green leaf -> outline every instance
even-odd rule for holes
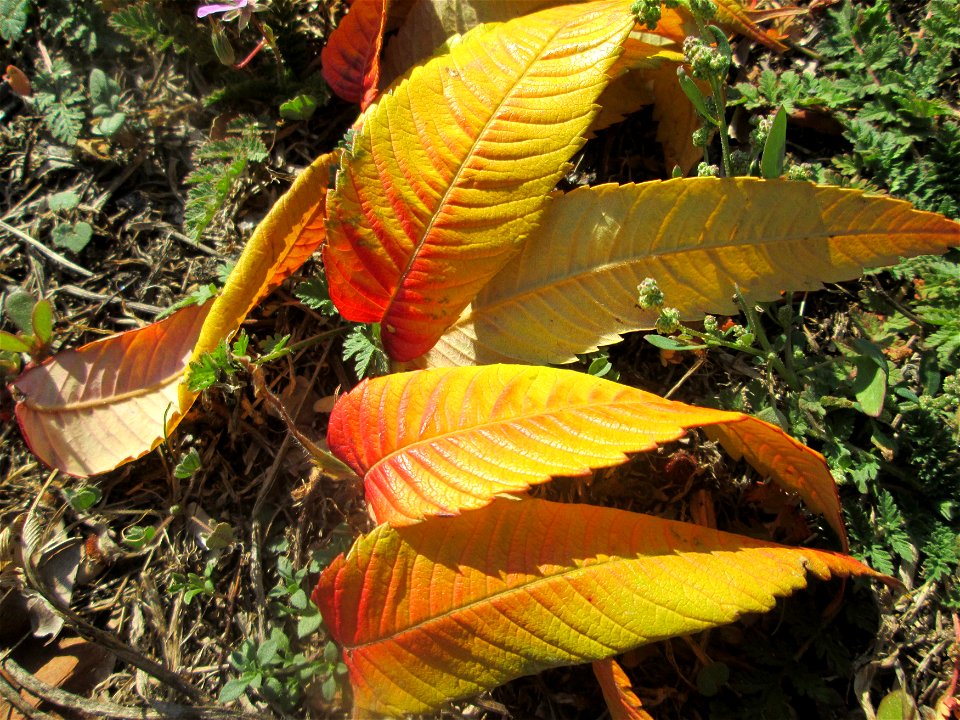
[[[357,325],[351,329],[350,333],[344,338],[343,355],[345,360],[353,358],[355,371],[358,379],[373,375],[382,375],[388,371],[388,363],[385,352],[380,345],[377,326],[369,325]]]
[[[298,620],[297,625],[297,637],[301,639],[309,636],[316,632],[322,623],[322,617],[316,605],[310,602],[302,615]]]
[[[10,321],[14,323],[21,332],[28,334],[32,333],[33,325],[32,319],[33,309],[37,301],[32,295],[21,290],[15,290],[7,296],[4,302],[4,313]]]
[[[0,331],[0,351],[16,353],[30,353],[33,347],[25,339],[4,331]]]
[[[878,417],[882,412],[887,390],[889,372],[886,359],[881,350],[874,344],[858,337],[853,342],[855,348],[861,355],[855,361],[856,376],[853,383],[854,394],[864,413],[872,417]]]
[[[75,253],[79,253],[85,248],[92,238],[93,233],[93,229],[89,223],[83,222],[66,223],[55,226],[52,233],[53,243],[58,247],[67,249]]]
[[[330,298],[328,289],[325,277],[317,277],[298,284],[294,291],[295,296],[308,307],[319,312],[324,315],[332,317],[337,314],[336,308]]]
[[[282,118],[297,121],[306,120],[312,116],[316,110],[318,106],[317,100],[311,95],[307,94],[300,94],[280,105],[279,112]]]
[[[919,714],[914,700],[903,689],[898,689],[888,694],[882,699],[878,708],[876,716],[877,720],[918,720]]]
[[[677,70],[678,79],[682,90],[700,115],[715,125],[717,124],[716,119],[709,109],[707,105],[706,99],[695,81],[686,74],[682,67]]]
[[[191,448],[181,459],[174,469],[174,476],[179,479],[185,479],[191,477],[201,466],[201,460],[199,454],[195,448]]]
[[[708,697],[714,696],[728,683],[730,676],[730,671],[728,666],[722,662],[714,662],[702,668],[696,678],[696,682],[697,688],[701,695]]]
[[[778,179],[784,172],[784,166],[787,120],[786,111],[781,107],[777,112],[775,116],[764,145],[761,162],[761,174],[764,179]]]
[[[279,654],[279,641],[275,638],[268,639],[257,649],[256,658],[258,664],[262,667],[268,665],[273,664],[277,661]]]
[[[246,690],[250,685],[250,680],[245,676],[240,676],[242,677],[229,680],[221,689],[218,698],[218,703],[228,703],[237,699],[244,694]]]
[[[654,334],[647,334],[643,338],[651,344],[663,350],[680,351],[702,350],[704,346],[685,343],[673,337]]]
[[[78,194],[70,190],[50,194],[47,198],[47,205],[50,210],[56,212],[72,210],[78,206],[81,198]]]
[[[121,128],[126,119],[126,114],[122,112],[114,112],[101,119],[98,125],[93,128],[93,134],[104,137],[111,137],[117,133]]]
[[[48,345],[52,337],[52,333],[54,322],[54,313],[52,303],[46,299],[42,299],[34,306],[31,319],[32,331],[33,335],[39,340],[42,345]]]
[[[105,72],[98,68],[91,69],[89,80],[89,90],[91,98],[95,104],[109,104],[111,99],[120,93],[120,86],[111,78],[107,76]]]
[[[76,512],[83,512],[88,510],[99,502],[102,497],[102,492],[97,486],[91,485],[87,485],[76,489],[65,488],[63,491],[68,503]]]
[[[25,29],[31,4],[30,0],[0,0],[0,38],[9,43],[15,42],[20,39]]]

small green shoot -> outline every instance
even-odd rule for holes
[[[389,362],[380,342],[380,327],[377,323],[370,325],[355,325],[344,339],[343,350],[344,360],[353,359],[355,371],[358,378],[368,377],[385,374],[389,369]]]
[[[169,588],[171,593],[184,592],[183,600],[186,605],[190,605],[196,596],[205,596],[212,597],[216,595],[216,590],[213,578],[213,574],[217,564],[216,558],[212,558],[206,562],[202,575],[190,571],[186,575],[179,573],[172,573]]]
[[[124,528],[121,534],[121,542],[128,547],[135,551],[142,550],[152,542],[156,535],[157,529],[152,526],[144,526],[134,525]]]
[[[121,90],[119,84],[98,68],[94,68],[90,73],[89,82],[89,93],[94,105],[92,112],[93,117],[100,120],[93,126],[93,134],[109,138],[114,136],[122,127],[126,119],[126,113],[120,109]]]
[[[99,503],[102,498],[102,491],[96,485],[83,485],[78,488],[64,488],[63,491],[65,498],[72,509],[79,513],[83,513],[89,510]]]
[[[200,469],[202,464],[199,454],[195,448],[191,448],[188,452],[183,455],[178,463],[175,467],[173,473],[176,478],[181,479],[186,479],[191,477]]]

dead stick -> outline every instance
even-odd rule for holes
[[[87,278],[92,277],[92,272],[74,263],[65,257],[47,247],[26,233],[0,219],[0,227],[37,250],[47,257],[70,270]]]
[[[235,711],[219,707],[193,707],[170,703],[157,703],[159,710],[150,710],[143,708],[127,707],[113,703],[91,700],[49,685],[41,681],[23,668],[11,658],[6,658],[0,665],[17,683],[31,694],[47,702],[62,708],[67,708],[83,716],[94,718],[113,718],[117,720],[191,720],[214,720],[222,718],[257,718],[240,711]]]

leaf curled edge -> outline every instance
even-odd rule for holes
[[[682,436],[689,427],[710,426],[737,457],[741,456],[789,490],[798,494],[812,510],[822,514],[844,543],[845,535],[835,483],[822,456],[785,434],[781,429],[744,414],[691,406],[585,374],[553,368],[512,365],[444,368],[396,374],[366,381],[338,399],[329,421],[328,444],[332,452],[364,479],[367,501],[377,521],[406,526],[429,516],[449,515],[486,505],[497,495],[520,492],[557,476],[585,475],[597,468],[625,463],[627,454],[649,450]]]

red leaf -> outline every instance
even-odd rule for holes
[[[322,72],[324,78],[336,94],[346,100],[359,103],[363,109],[377,96],[380,71],[380,53],[389,0],[354,0],[348,13],[331,35],[321,54]]]

